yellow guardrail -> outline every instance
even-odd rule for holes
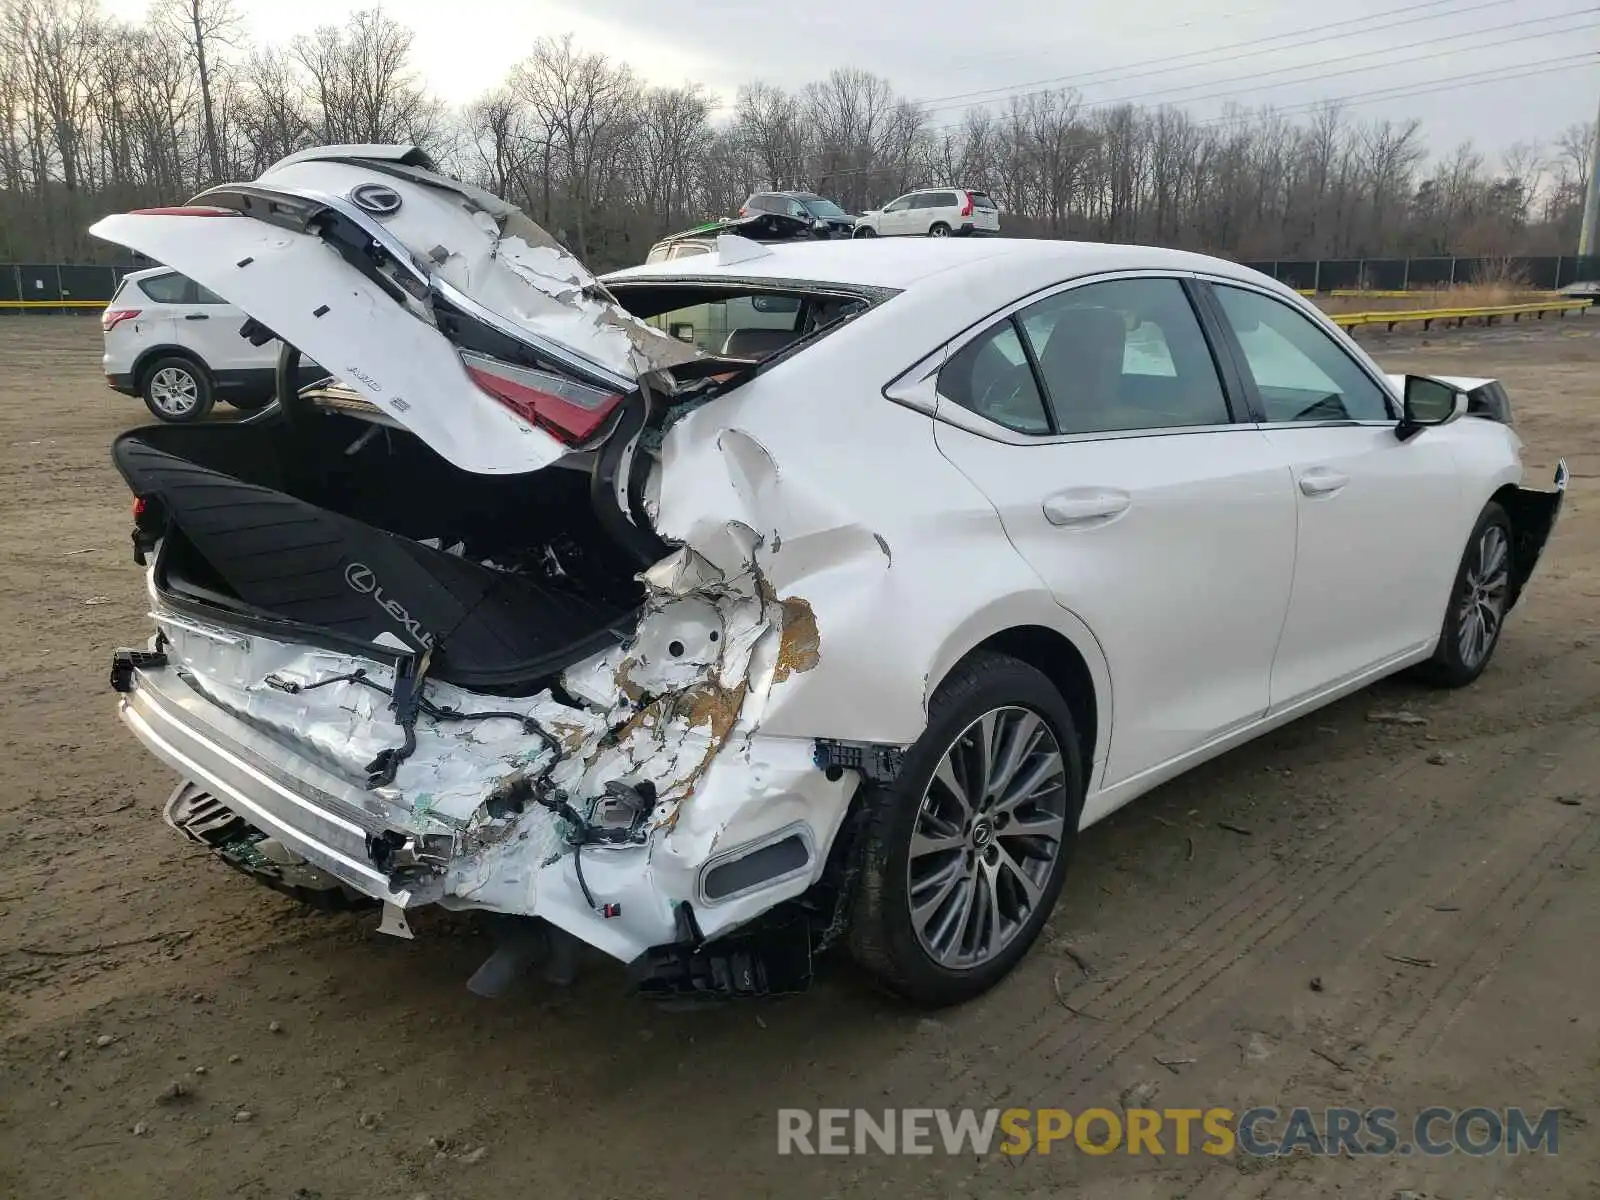
[[[1546,313],[1555,312],[1561,318],[1569,311],[1581,311],[1591,306],[1588,299],[1568,298],[1554,301],[1484,306],[1405,310],[1396,309],[1355,313],[1329,314],[1329,319],[1343,328],[1350,329],[1362,326],[1382,324],[1391,332],[1397,324],[1421,321],[1425,331],[1436,321],[1445,322],[1455,321],[1458,326],[1472,319],[1483,319],[1486,325],[1492,324],[1497,317],[1509,317],[1516,323],[1524,314],[1542,319]]]
[[[0,310],[24,310],[31,309],[54,310],[102,310],[110,303],[105,300],[54,300],[46,301],[0,300]]]

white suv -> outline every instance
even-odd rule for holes
[[[124,394],[141,397],[157,419],[180,424],[203,419],[219,397],[242,411],[254,411],[271,402],[280,343],[273,339],[258,347],[239,334],[247,316],[188,277],[164,267],[131,272],[123,278],[101,318],[104,335],[104,370],[109,386]]]
[[[924,189],[903,195],[880,209],[868,211],[856,220],[854,237],[897,236],[924,236],[937,237],[994,235],[1000,233],[999,209],[985,192],[966,189]]]

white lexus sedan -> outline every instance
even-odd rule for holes
[[[381,903],[383,931],[411,936],[410,914],[428,904],[498,914],[503,942],[471,984],[491,994],[537,963],[564,977],[581,942],[624,962],[646,995],[754,995],[803,987],[816,955],[837,942],[911,1002],[955,1003],[990,989],[1025,955],[1056,903],[1078,831],[1182,771],[1383,677],[1411,667],[1444,687],[1470,684],[1485,668],[1556,519],[1564,489],[1527,489],[1508,406],[1472,407],[1453,381],[1387,378],[1362,350],[1291,290],[1231,262],[1155,248],[1026,240],[840,241],[766,246],[723,236],[712,253],[595,278],[523,214],[402,147],[321,147],[175,209],[108,217],[93,232],[165,262],[237,306],[285,342],[279,380],[294,381],[302,350],[335,377],[309,389],[281,382],[275,405],[241,424],[133,429],[113,449],[135,497],[134,555],[147,566],[156,636],[112,660],[123,720],[180,777],[166,820],[260,881],[314,903]]]

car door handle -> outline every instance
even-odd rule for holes
[[[1044,516],[1051,524],[1060,527],[1082,527],[1105,523],[1121,515],[1131,506],[1131,498],[1127,493],[1110,489],[1073,489],[1050,496],[1043,503]]]
[[[1316,467],[1302,473],[1299,480],[1299,485],[1301,492],[1310,498],[1335,494],[1349,483],[1349,476],[1328,468]]]
[[[186,314],[184,319],[191,321],[201,321],[209,319],[209,314]]]

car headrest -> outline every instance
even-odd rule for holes
[[[721,354],[726,357],[763,358],[775,353],[791,344],[798,336],[794,331],[774,328],[740,328],[729,331],[722,347]]]

